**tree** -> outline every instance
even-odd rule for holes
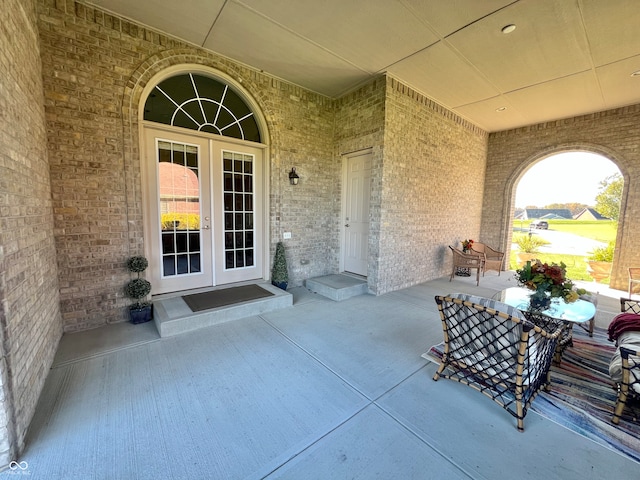
[[[600,182],[600,192],[596,197],[596,205],[595,209],[602,215],[617,221],[619,219],[622,194],[624,183],[623,177],[619,174],[615,174],[606,178]]]

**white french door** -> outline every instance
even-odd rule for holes
[[[145,128],[145,164],[146,192],[145,227],[150,268],[149,272],[154,294],[186,290],[262,278],[263,213],[262,208],[262,149],[212,138],[202,135],[190,135],[161,129]]]
[[[214,238],[214,273],[217,285],[254,279],[262,278],[263,207],[262,174],[262,153],[261,149],[218,142],[213,142],[213,194],[215,215],[213,216]]]
[[[368,269],[369,212],[370,208],[370,202],[372,155],[370,151],[353,153],[344,158],[346,172],[343,202],[344,220],[344,229],[342,255],[343,270],[367,277]]]

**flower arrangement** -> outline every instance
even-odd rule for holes
[[[550,265],[537,260],[533,262],[527,261],[523,268],[516,270],[515,276],[518,284],[535,292],[531,295],[538,297],[561,298],[567,303],[571,303],[577,301],[579,296],[586,293],[586,290],[579,288],[575,288],[574,282],[566,277],[566,266],[562,261],[559,265],[554,263]]]
[[[472,248],[474,241],[475,240],[469,239],[468,240],[464,240],[460,243],[462,243],[463,252],[467,252],[468,251]]]

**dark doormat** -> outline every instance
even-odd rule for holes
[[[188,295],[182,297],[193,312],[201,311],[234,304],[256,299],[272,296],[272,293],[257,285],[246,285],[241,286],[201,293]]]

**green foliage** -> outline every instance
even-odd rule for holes
[[[622,194],[624,183],[623,177],[619,174],[615,174],[608,177],[604,180],[600,182],[600,192],[596,197],[596,205],[595,209],[602,215],[617,221],[619,219]]]
[[[125,294],[130,298],[136,300],[136,307],[140,308],[141,304],[140,300],[145,297],[150,293],[151,289],[151,284],[145,279],[140,278],[136,278],[128,282],[125,286]]]
[[[606,247],[599,247],[595,248],[587,258],[591,261],[613,262],[613,258],[615,249],[615,245],[613,241],[610,241]]]
[[[174,226],[176,230],[199,230],[200,226],[200,214],[174,213],[161,214],[161,220],[162,230],[174,230]]]
[[[127,267],[129,271],[137,273],[142,272],[148,267],[148,260],[143,256],[134,256],[129,258],[127,262]]]
[[[288,283],[288,274],[287,265],[284,246],[282,242],[278,242],[276,246],[273,269],[272,270],[272,282],[277,283]]]
[[[520,269],[516,270],[516,279],[518,284],[536,292],[542,296],[546,293],[553,297],[559,297],[570,303],[578,299],[579,295],[586,293],[586,289],[576,288],[573,282],[567,275],[567,265],[563,262],[557,263],[548,263],[537,260],[533,262],[529,261]]]
[[[540,247],[549,243],[549,242],[541,238],[534,235],[530,235],[518,235],[513,238],[513,242],[516,243],[520,251],[526,253],[530,253],[535,254],[539,252]]]

